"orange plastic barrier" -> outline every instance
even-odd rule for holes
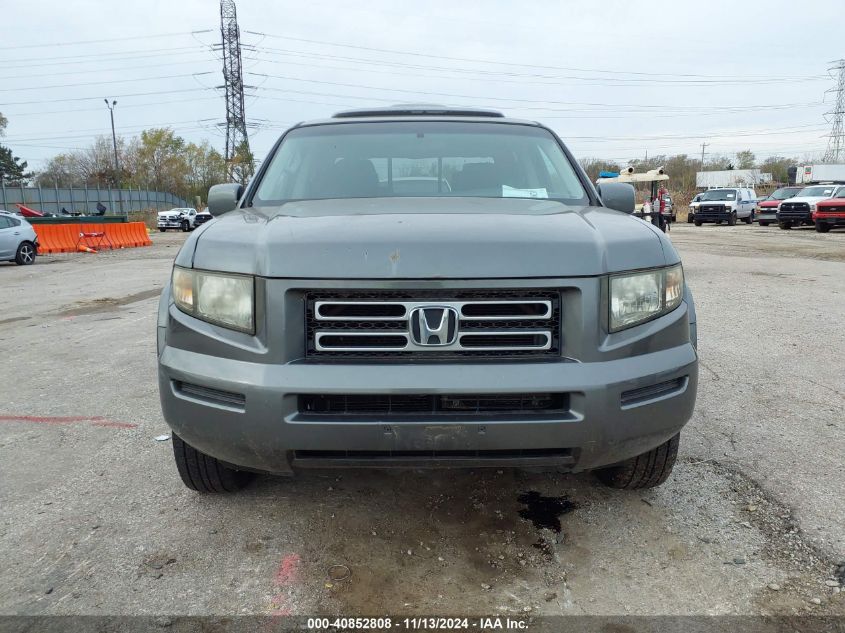
[[[150,246],[152,243],[147,232],[145,224],[141,222],[125,223],[58,224],[33,224],[39,243],[39,252],[44,254],[57,253],[69,253],[78,252],[80,233],[105,233],[112,248],[123,248],[145,246]]]

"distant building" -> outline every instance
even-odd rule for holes
[[[738,169],[734,170],[712,171],[696,172],[696,187],[700,189],[705,189],[719,187],[753,186],[772,182],[772,173],[761,173],[759,169]]]

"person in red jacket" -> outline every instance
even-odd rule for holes
[[[657,195],[657,199],[659,207],[660,227],[665,233],[669,229],[670,220],[665,216],[666,200],[665,198],[668,192],[662,185],[658,190]]]

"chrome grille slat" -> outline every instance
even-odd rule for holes
[[[335,330],[315,332],[315,346],[318,351],[340,351],[344,352],[355,351],[417,351],[430,352],[432,347],[415,344],[407,332],[392,330],[340,331]],[[550,330],[497,330],[491,331],[483,330],[469,331],[460,333],[455,344],[437,348],[443,352],[472,350],[507,351],[547,350],[551,347],[552,336]],[[323,341],[333,338],[376,338],[380,337],[401,338],[405,339],[405,344],[400,346],[387,344],[379,345],[332,345]],[[462,342],[466,339],[477,339],[483,337],[499,338],[503,339],[518,337],[543,337],[542,342],[533,345],[515,344],[504,344],[473,345]]]
[[[474,290],[377,291],[306,291],[306,346],[308,356],[373,358],[380,355],[398,358],[447,358],[451,355],[467,356],[540,355],[560,353],[560,292],[552,289],[502,290]],[[457,315],[457,335],[444,345],[424,345],[417,341],[419,334],[413,331],[418,308],[436,307],[452,309]]]
[[[420,301],[315,301],[315,317],[317,321],[400,321],[407,320],[409,313],[415,308],[430,305],[432,302]],[[437,301],[438,305],[457,309],[461,319],[469,321],[546,319],[551,317],[552,309],[551,301],[543,300],[508,301],[496,300],[487,301]],[[514,313],[479,315],[466,315],[465,310],[470,307],[483,310],[487,306],[490,312],[494,312],[493,308],[499,306],[514,306]],[[401,309],[401,314],[386,316],[377,313],[393,307]],[[521,314],[516,310],[519,306],[541,308],[541,311],[530,312]],[[367,307],[372,307],[371,315],[364,314]],[[336,309],[334,315],[326,315],[332,308]],[[347,315],[339,314],[345,307],[348,311]]]

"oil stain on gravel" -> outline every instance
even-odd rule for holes
[[[567,497],[550,497],[542,496],[538,491],[529,491],[521,494],[518,498],[518,502],[527,506],[519,511],[519,516],[526,520],[530,520],[537,529],[548,529],[557,533],[561,532],[560,516],[573,511],[577,506]]]

